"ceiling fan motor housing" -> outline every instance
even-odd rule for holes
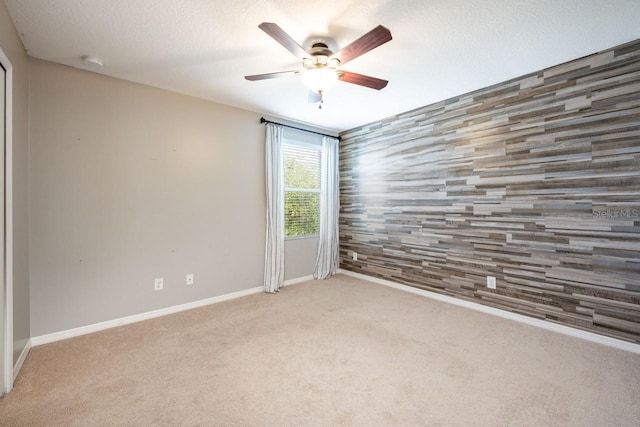
[[[328,47],[325,43],[319,42],[315,42],[312,46],[308,51],[308,54],[312,57],[303,59],[303,64],[306,69],[319,68],[325,67],[334,68],[338,66],[340,62],[337,58],[330,58],[334,54]]]

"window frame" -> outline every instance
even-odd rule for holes
[[[317,193],[320,200],[321,185],[322,157],[322,142],[321,138],[315,138],[315,135],[310,135],[306,133],[298,132],[286,132],[282,140],[283,152],[283,157],[282,161],[284,167],[284,147],[288,145],[301,147],[318,151],[319,165],[319,176],[318,189],[312,189],[288,187],[285,186],[286,177],[283,175],[283,200],[286,199],[286,192],[313,193]],[[319,229],[317,234],[311,234],[295,236],[286,236],[286,215],[285,217],[285,241],[290,240],[296,240],[314,238],[319,238]],[[318,222],[320,218],[320,212],[318,209]]]

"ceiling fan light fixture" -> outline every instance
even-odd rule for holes
[[[317,67],[303,71],[301,75],[304,84],[311,90],[318,93],[323,93],[331,87],[339,78],[337,71],[333,68],[323,67]]]

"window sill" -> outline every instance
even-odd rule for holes
[[[284,240],[286,241],[291,240],[298,240],[315,238],[319,238],[319,235],[307,235],[303,236],[287,237],[286,236]]]

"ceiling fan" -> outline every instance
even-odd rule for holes
[[[302,69],[254,75],[244,76],[246,80],[255,81],[297,75],[301,75],[303,82],[310,88],[309,103],[319,102],[319,108],[322,108],[324,92],[337,80],[379,90],[387,86],[388,81],[364,75],[338,69],[338,67],[393,39],[390,32],[386,27],[380,25],[359,38],[337,52],[333,53],[325,42],[315,42],[307,52],[275,23],[263,22],[258,27],[270,36],[302,61]]]

